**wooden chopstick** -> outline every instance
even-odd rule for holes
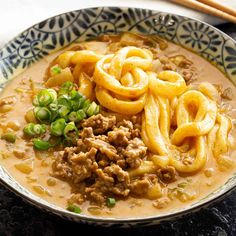
[[[226,6],[216,1],[212,0],[198,0],[198,1],[210,6],[222,11],[226,13],[236,17],[236,9]]]
[[[235,23],[236,23],[236,17],[233,15],[226,13],[222,10],[217,9],[211,6],[205,4],[201,2],[194,0],[171,0],[171,1],[179,4],[205,13],[208,14],[219,17],[232,22]],[[207,0],[204,1],[207,2]],[[208,3],[209,5],[209,0]],[[218,6],[219,8],[219,5]]]

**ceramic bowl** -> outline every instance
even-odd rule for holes
[[[222,72],[226,74],[231,81],[236,85],[236,42],[225,34],[217,29],[203,22],[174,14],[167,13],[144,9],[134,8],[102,7],[100,8],[91,8],[73,11],[49,18],[29,28],[17,36],[3,47],[0,51],[0,86],[2,90],[6,83],[29,66],[52,52],[61,48],[77,40],[84,40],[106,34],[115,34],[126,31],[144,34],[155,34],[180,45],[196,53],[210,61],[218,67]],[[0,166],[0,182],[27,201],[42,209],[73,221],[91,223],[106,226],[115,225],[125,227],[129,227],[137,225],[151,225],[179,217],[185,214],[189,214],[215,201],[220,199],[234,189],[236,185],[236,174],[216,190],[193,204],[184,208],[180,211],[167,212],[168,214],[157,216],[121,219],[109,218],[103,218],[74,214],[47,202],[34,195],[17,183],[5,169]]]

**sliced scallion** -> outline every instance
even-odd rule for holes
[[[33,145],[35,149],[40,150],[48,150],[51,146],[49,142],[47,141],[46,141],[39,139],[34,139],[33,141]]]
[[[95,114],[96,112],[97,107],[98,105],[94,102],[92,102],[88,107],[86,111],[86,113],[89,117]]]
[[[46,123],[50,122],[51,118],[51,112],[45,107],[36,107],[34,113],[35,111],[35,115],[38,120],[42,123]]]
[[[52,111],[54,111],[58,110],[58,106],[57,103],[52,103],[49,105],[49,109]]]
[[[43,124],[38,124],[30,123],[26,125],[23,130],[24,134],[28,136],[32,137],[42,134],[46,132],[46,126]]]
[[[79,214],[81,213],[81,210],[79,206],[72,204],[68,206],[67,209],[68,211],[73,212]]]
[[[60,116],[60,117],[65,118],[68,114],[70,111],[70,109],[66,106],[61,106],[59,110],[58,111],[58,112]]]
[[[62,85],[59,91],[60,96],[62,94],[66,94],[70,93],[71,89],[72,91],[74,87],[74,83],[73,83],[69,81],[68,81],[63,84]]]
[[[57,66],[55,66],[51,68],[52,73],[55,74],[60,74],[61,72],[61,68]]]
[[[57,100],[58,107],[59,106],[65,106],[69,108],[71,108],[71,104],[70,99],[67,95],[64,95],[60,96]]]
[[[46,106],[53,102],[53,97],[52,97],[50,92],[46,89],[44,89],[40,91],[37,96],[37,99],[39,106]]]
[[[110,207],[114,207],[116,203],[116,202],[115,198],[107,198],[107,206]]]
[[[16,135],[13,133],[8,133],[4,134],[0,137],[3,139],[7,141],[8,142],[15,143],[16,139]]]
[[[24,128],[23,130],[24,134],[25,134],[32,137],[35,135],[34,128],[34,123],[28,123]]]
[[[77,131],[78,133],[77,127],[76,127],[74,122],[69,122],[66,126],[64,130],[64,135],[66,139],[73,140],[77,137]]]
[[[84,110],[81,109],[76,112],[77,116],[77,121],[79,122],[85,118],[86,118],[86,114]]]
[[[56,136],[60,136],[63,135],[65,127],[66,127],[66,123],[65,119],[61,118],[60,118],[55,121],[51,123],[51,128],[50,126],[51,134],[52,134]]]
[[[86,112],[89,107],[91,103],[90,100],[86,99],[88,100],[85,100],[83,104],[82,109]]]
[[[69,120],[72,121],[77,122],[78,121],[77,117],[77,113],[74,111],[72,111],[68,116]]]

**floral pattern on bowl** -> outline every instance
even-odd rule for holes
[[[31,65],[45,56],[77,40],[84,40],[93,38],[103,34],[115,34],[126,31],[134,32],[144,34],[155,34],[189,49],[205,58],[217,66],[236,86],[236,42],[222,32],[207,24],[196,20],[173,14],[137,8],[102,7],[100,8],[91,8],[74,11],[52,17],[29,28],[20,34],[4,46],[0,51],[0,88],[3,88],[8,81]],[[108,226],[115,225],[123,227],[130,227],[136,225],[148,225],[155,224],[178,217],[184,214],[188,214],[210,204],[215,200],[221,198],[225,195],[230,193],[236,186],[236,174],[228,180],[225,184],[209,195],[188,207],[184,208],[181,212],[171,212],[165,215],[142,218],[135,218],[121,219],[92,217],[88,216],[75,214],[53,205],[32,194],[15,181],[4,168],[0,167],[0,181],[10,189],[27,201],[48,212],[56,214],[64,218],[78,222],[94,223],[99,225]]]

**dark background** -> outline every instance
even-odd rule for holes
[[[95,235],[110,236],[123,234],[124,236],[129,235],[154,235],[159,236],[163,235],[167,236],[176,235],[192,235],[205,236],[209,235],[226,236],[232,236],[236,235],[236,190],[222,201],[215,204],[207,209],[203,209],[196,213],[186,216],[181,219],[155,226],[143,228],[121,229],[112,227],[110,228],[105,228],[80,224],[67,221],[55,216],[50,215],[24,202],[4,187],[0,185],[0,236],[16,235],[17,236],[34,236],[41,235],[45,236],[64,235]],[[216,27],[220,29],[232,37],[236,40],[236,24],[226,23]]]

